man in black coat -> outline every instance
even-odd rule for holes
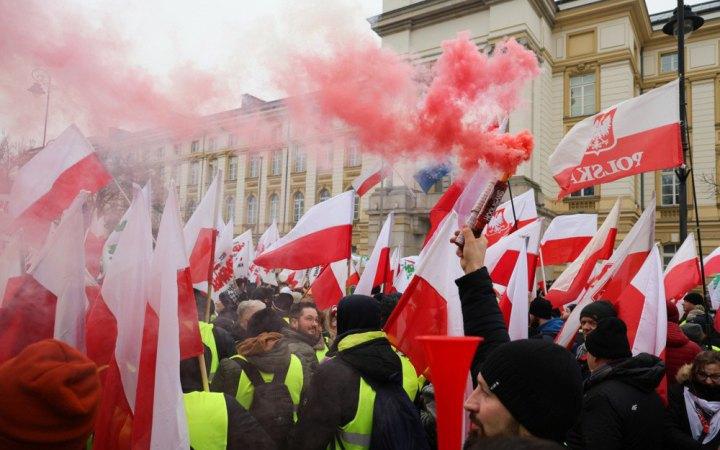
[[[657,449],[663,447],[663,430],[664,408],[662,401],[655,391],[665,373],[664,363],[655,356],[645,353],[632,357],[627,337],[627,327],[619,318],[611,317],[601,320],[594,331],[587,335],[585,344],[588,351],[588,364],[592,374],[585,384],[585,392],[583,400],[583,409],[578,422],[568,436],[568,446],[573,449],[599,450],[628,449]]]

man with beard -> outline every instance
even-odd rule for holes
[[[292,354],[298,356],[306,369],[306,373],[310,376],[314,373],[318,365],[318,361],[316,351],[324,348],[325,344],[321,337],[321,330],[317,308],[315,304],[310,302],[301,302],[293,304],[290,308],[289,317],[289,327],[285,327],[282,331],[284,337]]]

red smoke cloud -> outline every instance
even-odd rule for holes
[[[279,79],[279,84],[293,97],[290,101],[294,119],[305,124],[305,128],[321,129],[337,119],[352,127],[364,147],[391,160],[404,156],[431,154],[443,159],[451,152],[457,155],[464,169],[474,168],[480,160],[511,174],[521,162],[529,159],[533,146],[532,136],[526,130],[515,135],[494,133],[493,129],[498,119],[506,116],[520,104],[522,88],[540,72],[536,56],[512,39],[502,42],[495,47],[492,56],[480,52],[467,33],[460,33],[457,38],[443,43],[443,53],[431,69],[429,86],[420,79],[424,78],[423,67],[417,68],[390,50],[379,48],[375,43],[362,40],[333,42],[329,51],[319,55],[296,54],[288,58],[287,69]]]

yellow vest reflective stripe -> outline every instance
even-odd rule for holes
[[[291,354],[290,359],[290,363],[284,383],[287,387],[294,407],[294,418],[297,422],[297,411],[303,386],[303,372],[300,360],[296,355]],[[244,407],[249,410],[252,405],[254,394],[254,386],[244,371],[240,375],[236,397],[239,403]],[[271,382],[274,377],[274,373],[259,372],[265,382]],[[247,359],[234,354],[233,359]]]
[[[228,417],[224,395],[220,393],[198,391],[183,394],[183,397],[187,419],[190,444],[195,450],[225,450],[227,443]]]
[[[323,349],[315,351],[318,362],[322,362],[324,360],[327,353],[329,349],[327,345],[324,341],[323,343],[324,343]]]
[[[210,375],[212,375],[216,372],[219,365],[218,352],[216,343],[213,332],[213,324],[207,323],[203,321],[199,321],[199,327],[201,338],[202,343],[210,349],[211,357],[210,371]]]
[[[367,450],[370,446],[375,399],[376,393],[361,376],[359,389],[358,406],[354,418],[344,426],[340,427],[339,434],[341,443],[337,442],[337,438],[328,449]],[[406,357],[399,355],[402,365],[403,387],[410,398],[414,399],[418,389],[418,377],[414,367]],[[348,336],[342,340],[338,346],[340,351],[362,343],[385,336],[384,332],[367,332]],[[352,338],[349,342],[345,341]]]

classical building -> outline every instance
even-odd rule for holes
[[[649,15],[644,0],[398,0],[384,0],[382,14],[368,20],[381,39],[383,44],[421,64],[433,61],[441,54],[440,43],[466,30],[480,48],[486,48],[511,35],[536,53],[543,71],[524,92],[525,105],[510,116],[510,132],[528,129],[535,135],[536,147],[532,160],[522,165],[512,180],[514,195],[534,187],[540,213],[546,216],[576,212],[598,212],[603,219],[618,196],[622,199],[621,236],[626,233],[655,193],[658,210],[656,237],[661,244],[667,262],[679,245],[678,220],[678,181],[672,171],[645,174],[581,190],[558,202],[558,190],[547,160],[566,131],[584,117],[676,78],[677,64],[676,41],[660,31],[672,12]],[[225,170],[223,209],[224,220],[233,217],[237,234],[250,227],[259,236],[274,219],[286,233],[303,213],[315,203],[346,190],[364,165],[375,164],[373,155],[363,153],[347,130],[339,128],[306,141],[297,137],[299,133],[290,122],[284,100],[264,101],[246,94],[240,108],[204,117],[196,132],[180,137],[157,131],[119,134],[112,145],[137,151],[147,164],[156,164],[164,180],[174,179],[179,187],[181,205],[186,215],[195,207],[217,167]],[[716,186],[720,116],[720,48],[720,0],[693,6],[694,11],[705,18],[704,26],[687,38],[686,53],[689,131],[705,253],[720,245],[720,195]],[[389,210],[397,212],[393,238],[405,256],[418,253],[428,227],[427,212],[451,181],[446,176],[426,196],[411,179],[418,162],[398,164],[392,177],[357,202],[354,243],[358,252],[367,254]],[[246,143],[240,139],[259,122],[266,135]],[[690,194],[690,231],[694,220],[692,198]]]

